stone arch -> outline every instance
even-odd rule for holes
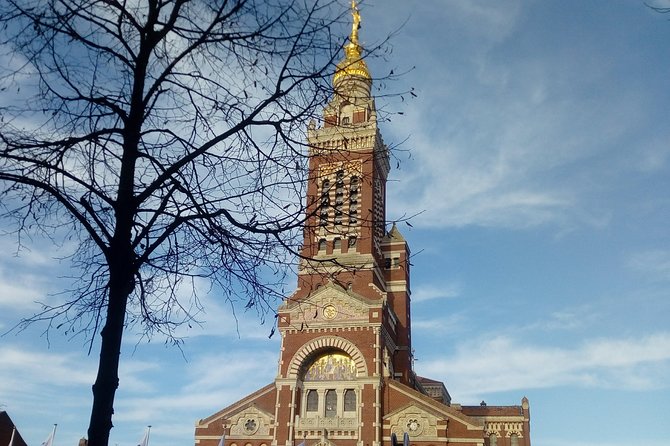
[[[328,350],[339,350],[344,352],[350,356],[356,365],[357,376],[368,376],[366,361],[364,357],[358,348],[351,342],[343,338],[335,336],[323,336],[315,339],[303,345],[292,358],[288,368],[287,377],[289,378],[298,379],[301,368],[307,360],[319,354]]]

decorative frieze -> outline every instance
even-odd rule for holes
[[[514,421],[486,421],[484,430],[487,436],[494,434],[499,438],[504,436],[509,438],[511,435],[516,434],[519,438],[523,438],[523,423]]]

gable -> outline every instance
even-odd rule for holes
[[[415,436],[429,437],[440,434],[440,426],[444,429],[448,421],[450,431],[482,431],[484,425],[481,419],[468,416],[453,407],[445,405],[405,385],[393,380],[388,380],[385,387],[391,401],[396,402],[395,407],[391,407],[389,412],[384,417],[384,427],[401,429],[400,433],[407,431],[412,438],[412,429],[408,429],[407,423],[412,424],[412,419],[419,423],[423,422],[422,426],[414,427]]]
[[[343,322],[348,325],[365,324],[369,322],[371,308],[378,308],[381,303],[372,301],[332,283],[329,283],[313,293],[307,298],[297,302],[293,302],[281,309],[282,318],[288,318],[292,327],[301,329],[337,325]]]
[[[222,423],[233,419],[237,420],[250,410],[249,415],[257,414],[259,415],[266,414],[273,418],[273,415],[268,411],[273,409],[276,398],[276,387],[273,383],[264,387],[221,410],[203,419],[199,420],[196,424],[196,428],[208,429],[210,425],[222,426]]]

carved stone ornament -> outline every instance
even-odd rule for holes
[[[258,430],[259,424],[256,419],[252,418],[248,418],[244,424],[244,426],[245,432],[249,434],[253,434]]]
[[[270,415],[257,409],[255,406],[251,406],[231,417],[230,436],[250,436],[254,435],[262,436],[266,436],[270,435],[270,427],[272,424],[272,419]]]
[[[337,308],[333,305],[329,304],[324,307],[323,312],[323,317],[326,319],[333,319],[337,316],[338,312]]]
[[[411,434],[418,434],[420,427],[421,429],[421,424],[420,424],[418,419],[414,418],[409,420],[407,424],[407,431]]]
[[[426,412],[415,406],[411,406],[400,412],[394,415],[390,418],[391,432],[396,434],[401,439],[405,431],[411,437],[437,437],[437,417]]]

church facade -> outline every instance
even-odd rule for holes
[[[530,446],[530,417],[528,400],[524,397],[518,406],[463,406],[453,403],[443,382],[418,376],[413,369],[409,246],[395,225],[389,229],[386,224],[386,182],[390,167],[388,150],[384,143],[377,124],[375,103],[371,93],[372,81],[358,42],[359,15],[354,5],[354,24],[344,58],[337,67],[333,80],[335,94],[323,112],[322,125],[310,124],[308,131],[310,173],[306,199],[308,220],[304,230],[303,259],[299,265],[297,290],[278,308],[278,328],[281,338],[277,375],[273,382],[196,423],[195,446],[216,446],[224,434],[226,446],[391,446],[396,438],[413,446]]]

